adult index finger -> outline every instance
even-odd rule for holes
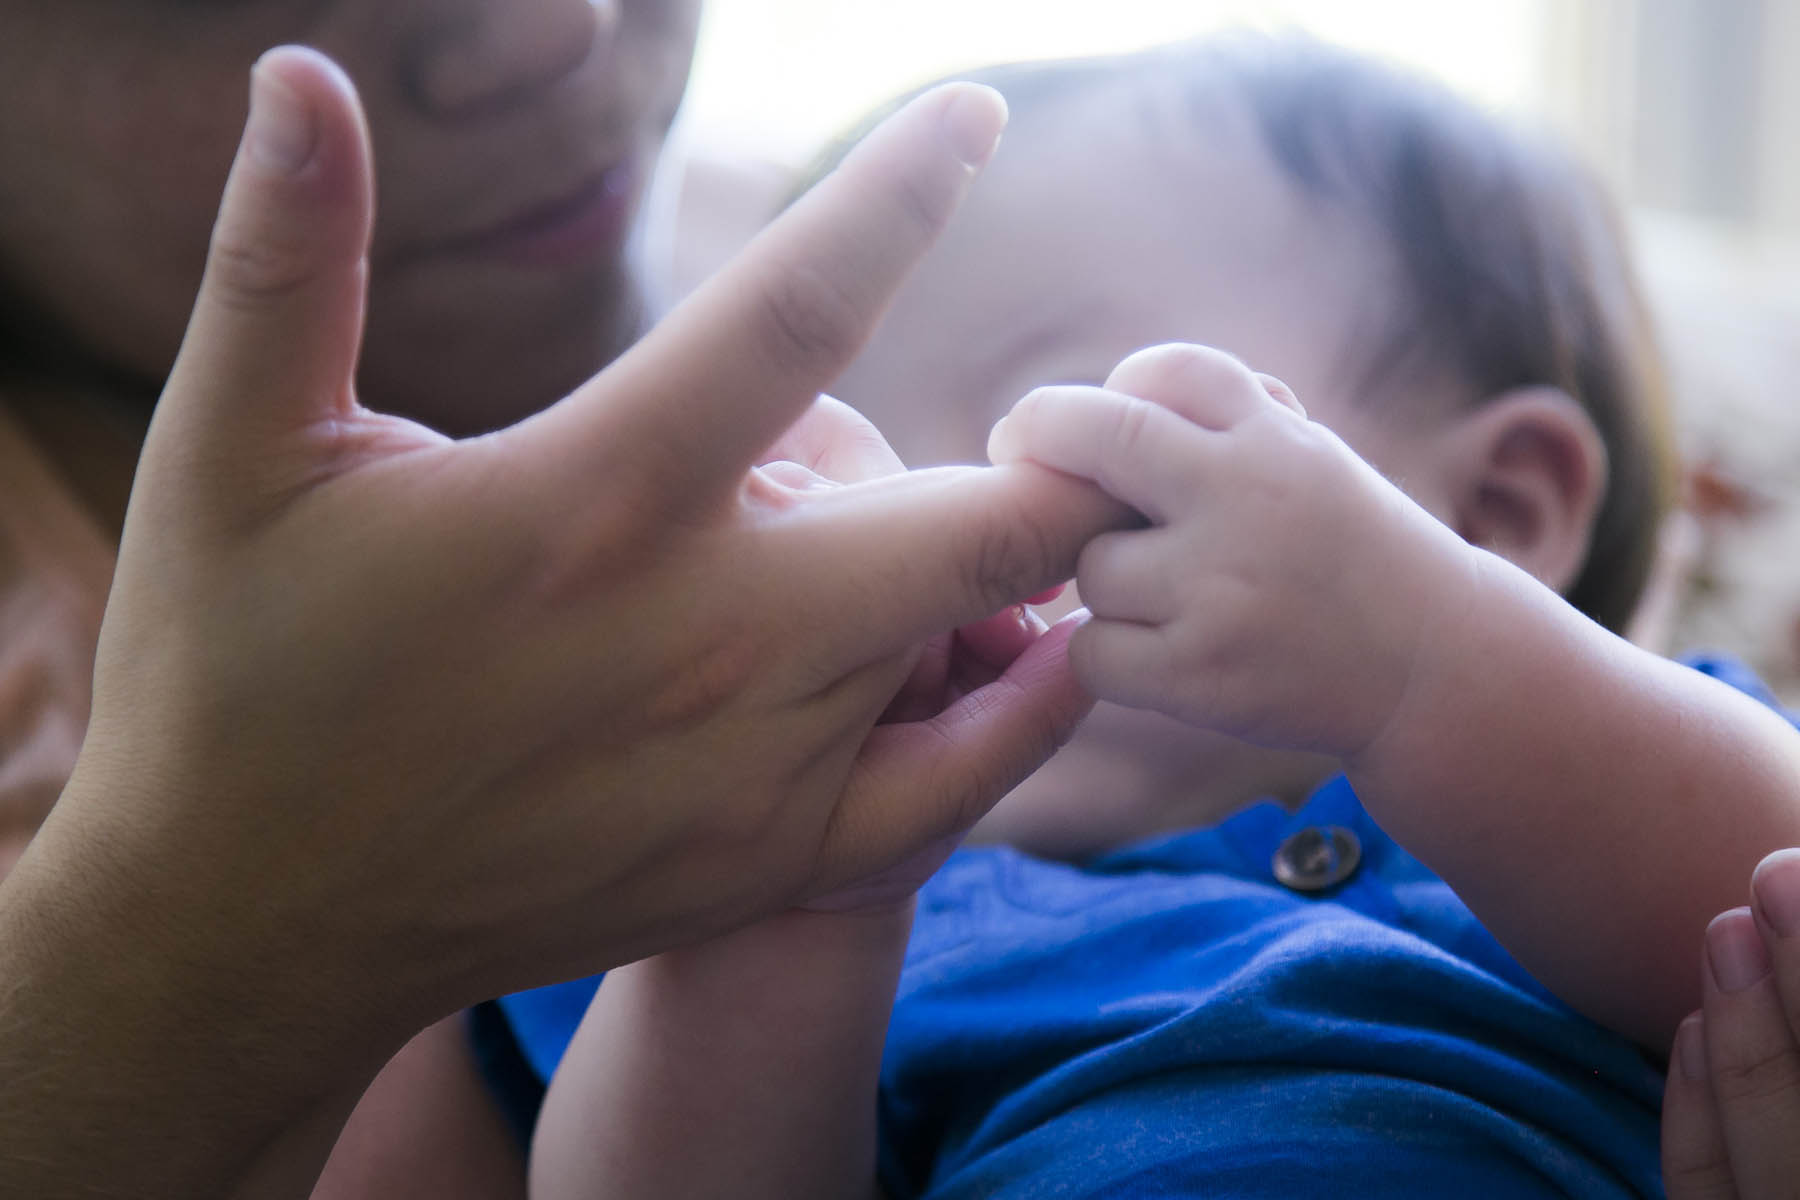
[[[1694,1013],[1677,1030],[1668,1071],[1662,1115],[1661,1157],[1667,1200],[1740,1200],[1732,1176],[1731,1167],[1708,1075],[1702,1014]]]
[[[844,667],[896,653],[925,637],[972,624],[1072,576],[1082,547],[1099,533],[1142,523],[1137,512],[1089,484],[1029,462],[992,468],[950,467],[910,472],[811,494],[764,526],[760,559],[773,580],[807,577],[812,583],[804,597],[796,597],[816,631],[813,643],[831,679]]]
[[[633,495],[691,511],[729,495],[750,465],[844,368],[869,336],[901,280],[943,229],[975,174],[991,155],[1005,120],[1004,102],[989,88],[953,83],[914,100],[868,136],[833,173],[785,212],[724,270],[696,292],[611,368],[520,431],[536,428],[581,480],[592,478],[597,448],[618,447],[608,461],[624,471]]]

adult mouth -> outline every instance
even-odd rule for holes
[[[589,176],[555,199],[528,207],[492,225],[427,245],[416,257],[481,259],[528,267],[557,267],[617,254],[623,244],[638,193],[641,174],[635,159],[628,159]]]

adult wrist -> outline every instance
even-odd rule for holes
[[[271,975],[272,946],[251,946],[241,910],[256,907],[250,895],[198,906],[177,862],[142,864],[120,849],[127,834],[86,826],[89,810],[74,804],[53,816],[0,889],[0,1079],[0,1161],[10,1185],[39,1198],[121,1193],[168,1197],[224,1195],[261,1148],[331,1095],[372,1074],[383,1055],[366,1034],[342,1026],[343,1017],[304,1011],[306,988],[288,985],[308,964]]]

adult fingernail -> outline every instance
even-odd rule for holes
[[[275,76],[265,61],[259,61],[252,73],[248,143],[258,163],[282,173],[298,172],[311,159],[317,139],[317,128],[311,108],[299,93]]]
[[[1712,974],[1718,987],[1727,993],[1740,991],[1762,980],[1771,970],[1770,956],[1748,908],[1737,908],[1715,917],[1706,931],[1707,954]]]
[[[1752,876],[1752,890],[1756,904],[1764,919],[1777,934],[1784,938],[1800,935],[1800,848],[1789,848],[1770,854],[1759,864]]]
[[[971,167],[982,168],[992,157],[1008,118],[1007,104],[996,90],[982,85],[962,85],[946,106],[941,117],[947,139],[958,157]]]
[[[1707,1060],[1705,1052],[1703,1018],[1698,1012],[1687,1017],[1677,1029],[1675,1053],[1683,1077],[1691,1082],[1706,1079]]]

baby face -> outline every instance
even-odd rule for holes
[[[1352,401],[1359,339],[1383,333],[1392,268],[1384,245],[1347,216],[1300,192],[1270,157],[1248,115],[1230,102],[1207,106],[1139,82],[1096,86],[1034,108],[1019,121],[944,238],[909,281],[873,342],[841,381],[836,393],[875,420],[910,466],[983,461],[988,428],[1027,390],[1048,383],[1101,383],[1119,359],[1148,344],[1188,340],[1218,346],[1289,383],[1317,418],[1392,477],[1406,480],[1423,455],[1424,438]],[[1077,857],[1158,832],[1206,824],[1263,795],[1295,802],[1336,769],[1320,756],[1272,752],[1182,726],[1168,718],[1102,704],[1064,751],[995,810],[978,834],[1053,856]]]
[[[699,0],[109,0],[0,0],[0,305],[36,338],[62,337],[113,369],[155,380],[167,370],[186,322],[223,182],[246,112],[250,64],[271,45],[304,41],[335,57],[358,83],[374,139],[379,201],[362,383],[367,399],[457,431],[500,425],[553,400],[597,369],[631,331],[638,317],[621,258],[626,229],[687,77]]]

